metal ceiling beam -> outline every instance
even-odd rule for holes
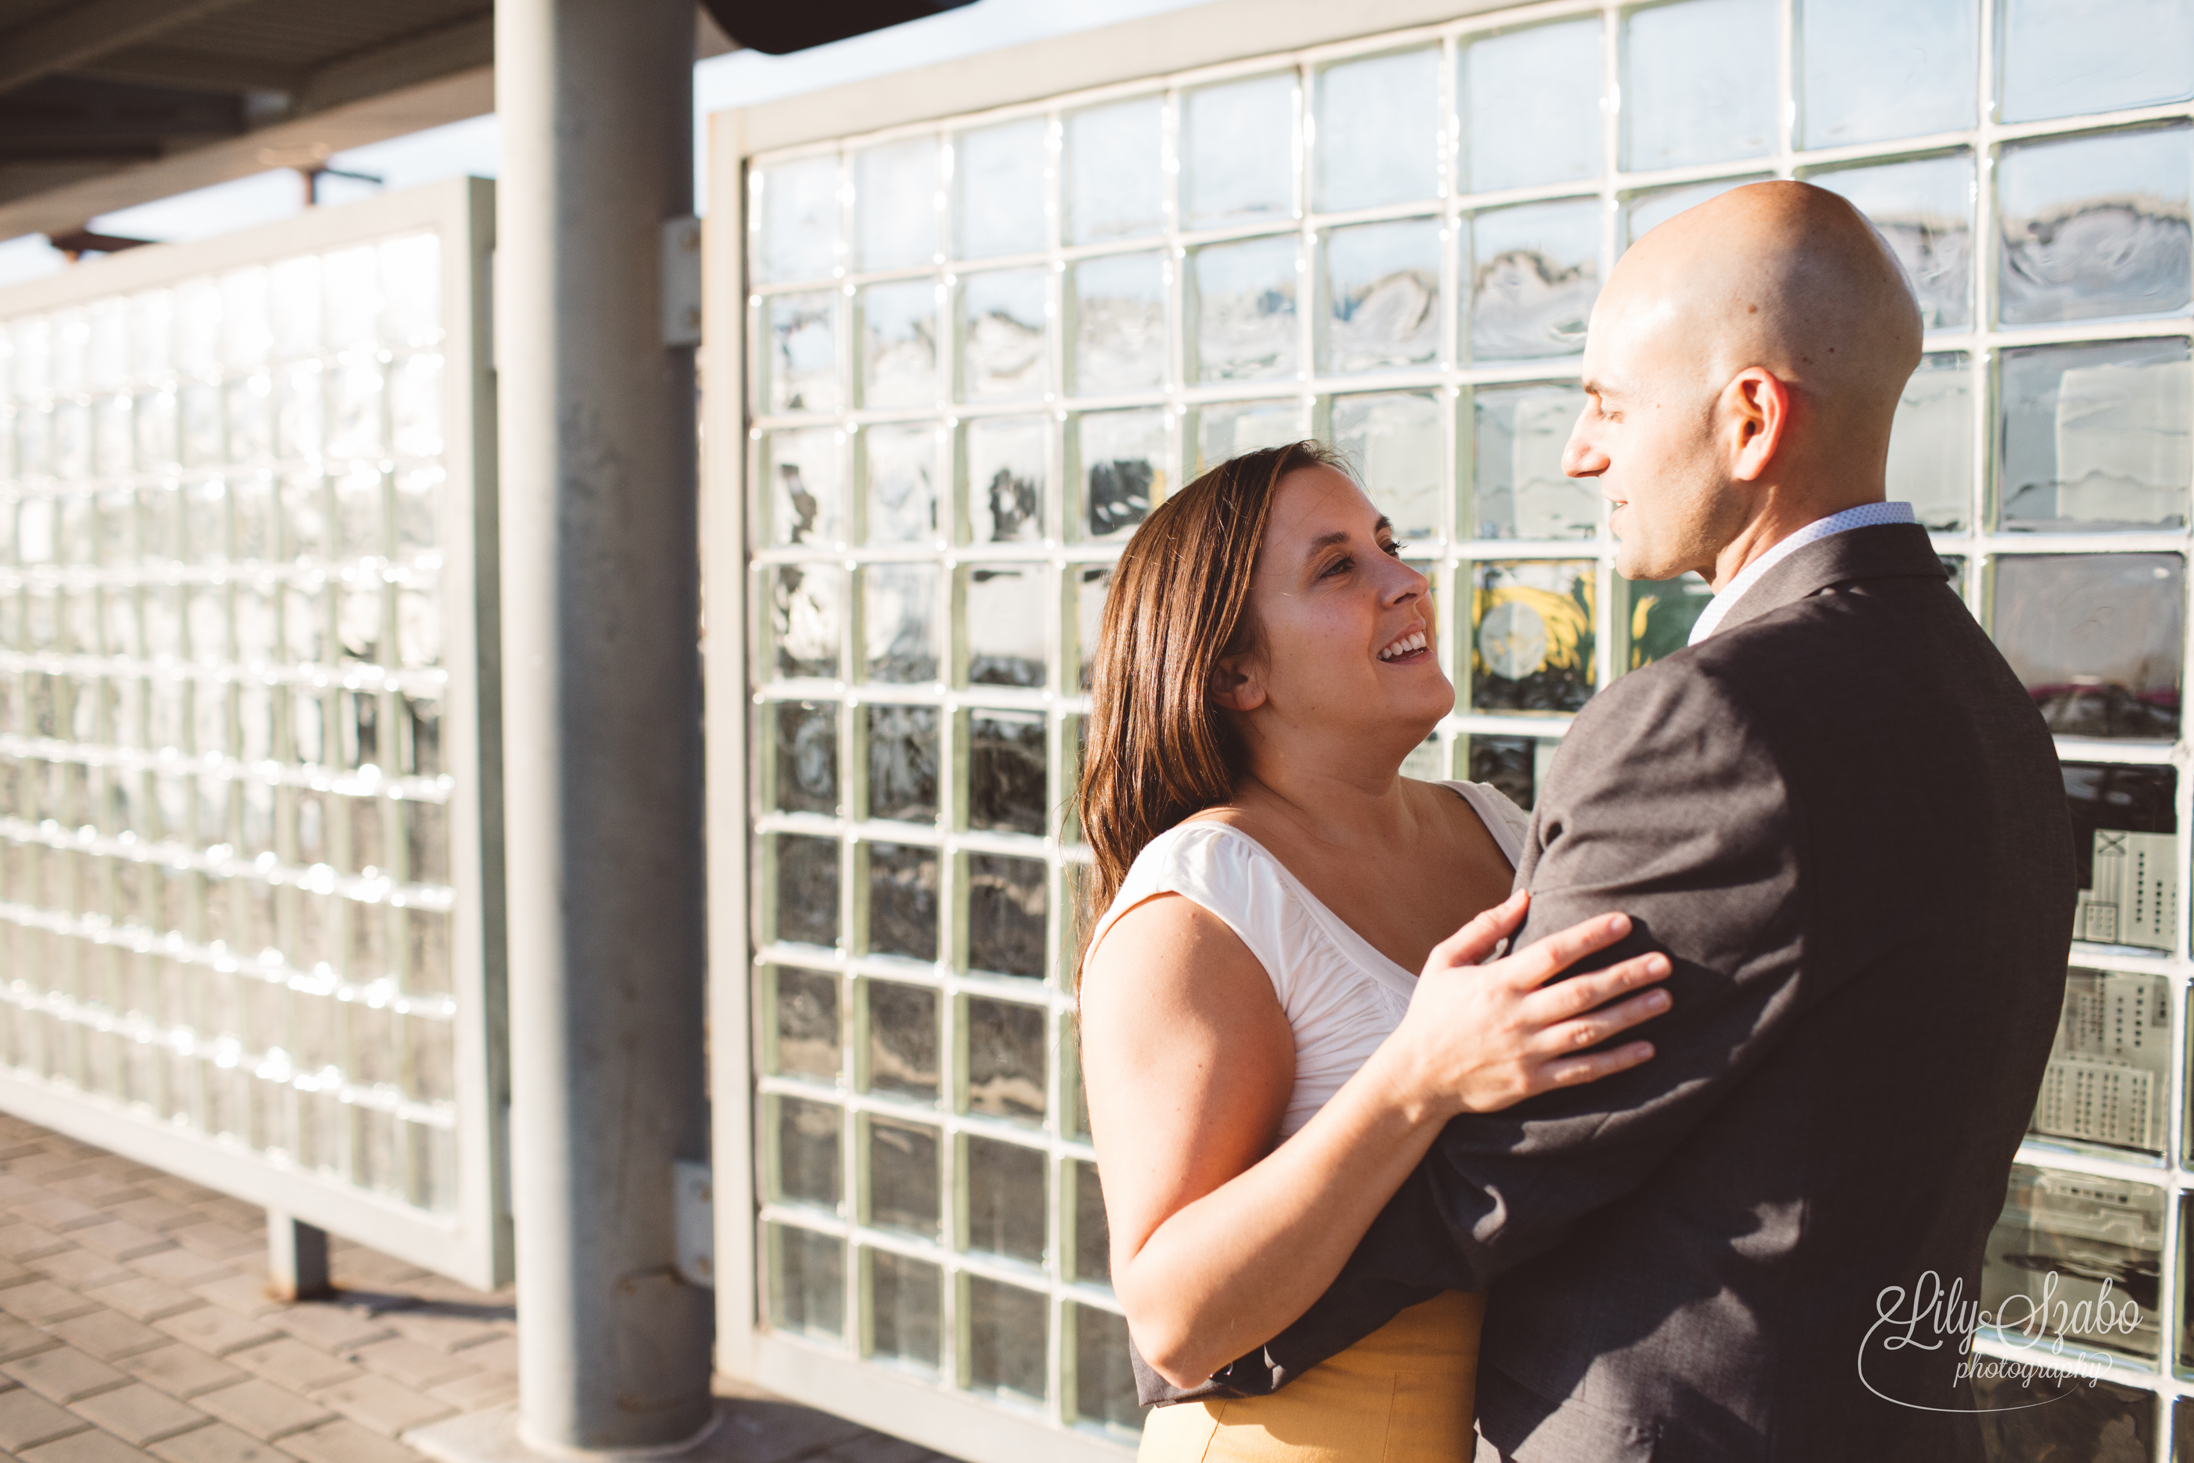
[[[474,67],[493,65],[494,20],[492,9],[484,7],[476,17],[403,38],[398,41],[350,56],[309,73],[294,91],[292,113],[306,115]]]
[[[236,0],[92,0],[67,6],[49,16],[0,35],[0,92],[95,59],[240,2]]]
[[[89,78],[226,94],[255,91],[292,93],[302,85],[302,74],[297,69],[251,58],[166,47],[135,45],[68,67],[69,74]]]

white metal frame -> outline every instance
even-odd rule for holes
[[[444,764],[453,781],[448,801],[452,888],[451,973],[454,1014],[458,1200],[451,1213],[431,1213],[65,1085],[0,1068],[0,1108],[485,1289],[510,1278],[511,1228],[507,1157],[508,1097],[504,1003],[496,506],[496,436],[489,279],[494,223],[493,183],[460,179],[297,217],[204,242],[143,248],[82,265],[47,279],[0,290],[0,319],[48,311],[243,266],[408,231],[433,231],[442,240],[444,496],[440,522]],[[126,1027],[119,1018],[99,1017],[110,1028]]]
[[[1340,18],[1305,4],[1226,0],[1190,11],[924,73],[715,118],[708,248],[706,531],[710,683],[759,702],[802,690],[761,686],[748,564],[771,561],[763,539],[751,539],[752,437],[813,419],[749,417],[746,406],[761,331],[747,292],[746,161],[761,153],[772,163],[934,131],[945,116],[954,130],[1154,91],[1167,95],[1167,168],[1177,170],[1175,99],[1183,87],[1249,75],[1430,42],[1442,48],[1442,104],[1452,127],[1457,42],[1476,31],[1599,14],[1609,96],[1621,82],[1622,5],[1576,0],[1519,6],[1371,4]],[[1574,360],[1478,368],[1458,364],[1455,248],[1443,252],[1443,365],[1368,377],[1320,378],[1312,373],[1318,310],[1313,241],[1324,226],[1396,217],[1436,216],[1450,233],[1467,212],[1508,203],[1595,196],[1603,201],[1603,265],[1621,255],[1625,199],[1658,188],[1966,151],[1976,166],[1971,324],[1929,335],[1927,351],[1968,354],[1975,439],[1968,529],[1935,535],[1939,551],[1966,559],[1964,590],[1983,618],[1992,561],[2005,554],[2189,551],[2187,531],[2050,535],[1991,531],[1995,446],[1993,367],[1999,350],[2056,343],[2187,336],[2188,319],[2011,329],[1995,328],[1994,158],[2003,143],[2194,118],[2187,103],[2017,126],[1994,122],[1996,4],[1980,3],[1978,124],[1970,129],[1871,145],[1799,148],[1795,64],[1800,0],[1776,0],[1780,61],[1774,150],[1743,162],[1635,173],[1621,170],[1620,114],[1606,115],[1607,169],[1596,183],[1461,194],[1451,135],[1438,203],[1312,216],[1306,160],[1300,197],[1299,377],[1264,383],[1191,384],[1177,359],[1167,389],[1133,401],[1162,399],[1175,426],[1170,478],[1184,482],[1196,457],[1184,430],[1201,404],[1262,398],[1295,402],[1306,429],[1318,400],[1337,391],[1433,389],[1448,406],[1450,460],[1459,450],[1457,394],[1477,384],[1575,379]],[[767,956],[750,945],[750,833],[803,830],[802,817],[754,808],[746,716],[717,716],[709,731],[713,1039],[721,1366],[819,1404],[978,1460],[1026,1455],[1028,1424],[871,1365],[832,1355],[758,1324],[753,1127],[755,1094],[799,1087],[754,1073],[751,974]],[[2182,1198],[2194,1185],[2186,1150],[2188,988],[2194,977],[2184,910],[2175,953],[2079,945],[2073,963],[2099,969],[2166,974],[2172,982],[2173,1057],[2167,1153],[2156,1157],[2036,1138],[2022,1146],[2021,1162],[2154,1184],[2166,1190],[2161,1357],[2155,1367],[2106,1358],[2103,1374],[2166,1399],[2194,1398],[2194,1374],[2179,1369],[2173,1342],[2182,1324]],[[1450,669],[1467,670],[1471,568],[1481,560],[1592,560],[1601,614],[1594,683],[1604,686],[1626,662],[1610,540],[1487,543],[1450,531],[1439,553]],[[2065,760],[2176,767],[2181,906],[2194,842],[2194,760],[2184,728],[2176,744],[2059,739]],[[1047,506],[1054,539],[1042,546],[953,547],[945,564],[1045,561],[1058,571],[1111,558],[1114,547],[1061,540],[1071,489],[1057,488]],[[1558,739],[1568,717],[1474,712],[1462,708],[1441,727],[1445,759],[1471,734]],[[1166,231],[1132,246],[1166,251],[1172,318],[1181,318],[1186,252],[1205,243],[1274,232],[1268,224],[1186,233],[1169,207]],[[1076,694],[892,688],[884,698],[957,710],[968,705],[1081,708]],[[1063,247],[1055,221],[1051,248],[1033,255],[983,260],[983,268],[1043,264],[1052,272],[1051,318],[1060,319],[1059,266],[1128,247]],[[863,282],[933,273],[921,267],[871,276],[848,272],[769,290],[851,290]],[[936,417],[925,409],[837,412],[857,425]],[[954,405],[948,417],[1053,411],[1050,397],[1040,407]],[[2174,1408],[2162,1406],[2156,1457],[2171,1457]],[[1053,482],[1064,485],[1067,447],[1059,430],[1051,443]],[[940,834],[945,849],[979,846],[983,835]],[[1062,332],[1054,325],[1051,381],[1061,382]],[[1054,862],[1075,862],[1077,850],[1043,841]],[[850,298],[841,310],[840,348],[850,346]],[[842,1091],[833,1100],[859,1111],[867,1100]],[[941,301],[940,342],[957,324]],[[1063,1020],[1072,1001],[1055,989],[1052,1002]],[[1048,1451],[1085,1445],[1051,1434]],[[806,951],[801,966],[831,968]],[[1982,1350],[2012,1352],[1985,1335]],[[890,557],[864,548],[861,563]]]

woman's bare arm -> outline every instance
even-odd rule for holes
[[[1111,1231],[1112,1278],[1143,1356],[1169,1381],[1188,1386],[1284,1329],[1323,1292],[1447,1119],[1462,1111],[1491,1111],[1549,1087],[1593,1080],[1650,1058],[1646,1043],[1577,1055],[1666,1008],[1666,993],[1650,990],[1603,1010],[1593,1009],[1666,975],[1666,960],[1654,954],[1545,988],[1550,976],[1628,931],[1621,915],[1584,923],[1498,962],[1477,966],[1523,918],[1522,897],[1482,915],[1435,951],[1402,1025],[1298,1134],[1273,1147],[1294,1081],[1294,1038],[1263,967],[1224,922],[1185,898],[1161,895],[1122,915],[1088,959],[1081,988],[1084,1073]]]

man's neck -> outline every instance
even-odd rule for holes
[[[1774,549],[1777,544],[1815,522],[1868,503],[1886,501],[1886,491],[1880,489],[1861,497],[1842,496],[1835,499],[1814,498],[1802,502],[1776,501],[1772,495],[1764,507],[1731,538],[1717,556],[1711,573],[1706,575],[1711,589],[1719,594],[1750,565]]]

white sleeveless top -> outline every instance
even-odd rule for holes
[[[1091,950],[1127,910],[1159,894],[1179,894],[1223,920],[1264,966],[1290,1025],[1296,1048],[1295,1083],[1279,1129],[1283,1139],[1301,1128],[1363,1064],[1403,1018],[1417,979],[1345,924],[1267,850],[1246,833],[1217,821],[1192,821],[1165,831],[1143,848],[1091,937]],[[1488,784],[1443,782],[1474,809],[1512,867],[1518,862],[1529,816]]]

